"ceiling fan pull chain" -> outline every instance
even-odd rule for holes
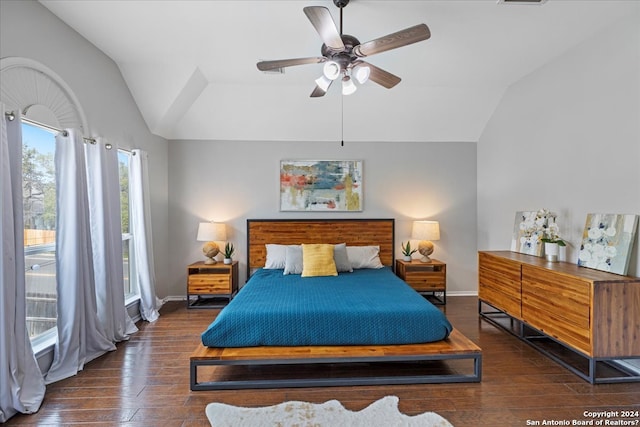
[[[344,146],[344,96],[341,96],[341,142],[341,146]]]

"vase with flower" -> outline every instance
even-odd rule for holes
[[[559,235],[559,230],[558,226],[555,221],[555,214],[553,217],[553,221],[548,222],[546,227],[543,232],[543,236],[541,240],[544,244],[544,252],[546,260],[550,262],[557,262],[559,258],[560,247],[565,247],[566,243]]]

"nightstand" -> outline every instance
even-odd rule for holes
[[[218,308],[229,303],[238,291],[238,262],[234,261],[230,264],[224,264],[220,262],[213,264],[206,264],[202,261],[188,265],[187,270],[187,308]]]
[[[446,305],[446,264],[433,258],[431,262],[422,262],[419,260],[413,260],[410,262],[398,259],[396,262],[396,274],[403,280],[423,296],[435,298],[437,304]]]

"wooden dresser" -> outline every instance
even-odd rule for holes
[[[640,278],[620,275],[589,269],[565,262],[549,263],[543,258],[507,251],[479,252],[479,312],[487,320],[510,331],[538,348],[591,383],[604,382],[640,381],[640,375],[627,369],[618,360],[640,358]],[[544,338],[549,338],[575,353],[588,361],[588,367],[582,369],[562,358],[549,349],[554,346],[543,346]],[[607,376],[600,378],[596,377],[597,371],[607,371]],[[489,311],[484,310],[486,304],[498,310]],[[596,368],[601,361],[607,364],[606,368]],[[501,321],[506,317],[508,322]]]

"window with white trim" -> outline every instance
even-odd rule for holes
[[[23,153],[22,158],[22,179],[25,259],[26,297],[26,316],[29,337],[33,340],[55,333],[57,315],[56,262],[56,190],[54,156],[55,150],[55,136],[52,131],[22,122]]]
[[[130,165],[131,153],[123,150],[118,150],[118,161],[120,184],[120,195],[121,213],[122,235],[123,266],[124,276],[124,293],[126,302],[139,297],[139,290],[137,285],[134,255],[133,245],[134,243],[134,237],[131,231],[130,222],[130,208],[129,187]]]

